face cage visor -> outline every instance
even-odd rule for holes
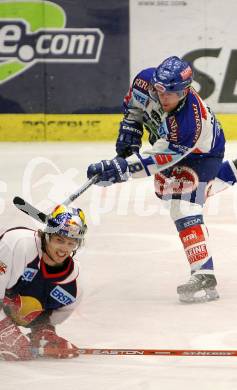
[[[188,88],[189,90],[189,86],[185,87],[184,89],[175,91],[176,90],[167,90],[162,84],[158,83],[154,84],[150,84],[148,90],[151,97],[153,99],[157,101],[159,101],[159,97],[158,93],[176,94],[179,98],[179,100],[181,100],[185,97],[187,93],[186,92]]]

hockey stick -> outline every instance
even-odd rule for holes
[[[103,355],[116,356],[120,355],[131,356],[185,356],[217,356],[215,357],[224,356],[237,356],[237,350],[186,350],[180,349],[176,350],[150,349],[116,349],[112,348],[112,349],[101,348],[101,349],[86,348],[84,349],[79,349],[79,353],[87,355]]]
[[[39,222],[44,223],[46,223],[48,216],[48,215],[42,212],[33,206],[22,198],[18,196],[15,196],[13,200],[14,205],[20,210],[35,219]],[[77,198],[88,189],[91,185],[95,184],[98,178],[97,174],[90,179],[76,191],[63,201],[63,205],[67,206]]]

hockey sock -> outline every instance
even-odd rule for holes
[[[213,273],[213,262],[208,245],[208,234],[207,229],[203,221],[203,215],[195,215],[182,218],[175,221],[176,226],[188,260],[191,268],[191,273],[195,272],[204,273]]]

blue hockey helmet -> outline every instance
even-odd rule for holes
[[[163,61],[155,70],[153,74],[152,78],[150,82],[155,89],[160,92],[182,92],[183,90],[191,85],[193,78],[193,74],[192,69],[189,63],[183,60],[176,56],[171,56]]]
[[[85,234],[87,230],[87,224],[86,226],[85,216],[83,212],[80,208],[69,208],[63,205],[56,207],[50,215],[47,221],[47,225],[45,229],[45,233],[50,234],[57,234],[66,237],[75,239],[79,241],[83,240]]]

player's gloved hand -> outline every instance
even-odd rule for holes
[[[87,176],[89,179],[98,173],[99,178],[96,184],[102,186],[106,186],[110,185],[114,183],[118,183],[127,181],[129,177],[129,173],[128,164],[126,160],[120,157],[117,157],[111,160],[102,160],[101,162],[89,165],[87,172]]]
[[[128,123],[121,122],[119,133],[116,143],[116,149],[117,155],[124,158],[128,157],[134,153],[138,153],[140,148],[142,144],[141,139],[142,139],[143,131],[142,125],[136,122],[132,122],[131,124],[126,124]]]
[[[6,317],[6,318],[0,321],[0,359],[10,361],[25,360],[29,360],[34,359],[32,352],[31,345],[29,340],[20,330],[14,323],[10,318]]]
[[[65,339],[61,337],[56,334],[55,329],[53,325],[48,324],[45,326],[41,325],[40,327],[32,327],[29,335],[31,342],[32,347],[35,354],[41,357],[47,357],[63,359],[67,358],[71,358],[79,356],[79,349],[74,345]]]

